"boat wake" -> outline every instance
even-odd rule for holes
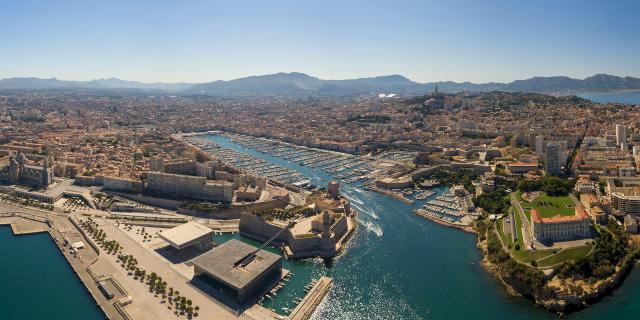
[[[364,205],[363,201],[360,200],[355,198],[349,197],[346,198],[352,202],[356,202],[362,205],[363,203]]]
[[[362,221],[358,220],[358,222],[362,225],[369,231],[373,233],[378,237],[381,237],[383,234],[383,228],[376,224],[371,221]]]
[[[350,205],[355,208],[358,212],[362,212],[374,219],[377,220],[379,219],[378,215],[374,212],[370,210],[366,210],[363,208],[353,203]]]

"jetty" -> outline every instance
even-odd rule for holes
[[[0,225],[9,225],[11,228],[14,235],[27,235],[31,234],[48,232],[48,226],[46,220],[33,215],[28,215],[12,213],[4,213],[0,215]]]
[[[324,298],[329,291],[332,283],[332,278],[324,276],[319,279],[311,289],[305,296],[294,310],[290,313],[289,319],[294,320],[305,320],[310,319],[315,310],[320,303]]]
[[[400,193],[385,189],[379,188],[372,184],[369,184],[365,186],[365,190],[366,189],[380,193],[387,195],[404,202],[407,204],[412,204],[415,202],[414,201],[405,197]]]

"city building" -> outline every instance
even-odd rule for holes
[[[583,193],[594,193],[596,189],[596,184],[592,181],[590,180],[588,175],[580,175],[576,181],[574,188],[575,191],[582,194]]]
[[[537,163],[514,162],[513,162],[508,165],[508,167],[509,171],[513,174],[523,174],[528,172],[535,171],[534,172],[539,170],[538,165]]]
[[[45,188],[53,182],[53,173],[52,162],[49,157],[31,154],[27,155],[19,151],[17,155],[5,157],[0,160],[0,181],[6,184],[11,184],[26,185],[35,188]]]
[[[578,205],[575,208],[575,216],[563,216],[559,215],[549,218],[542,218],[539,212],[535,209],[531,210],[531,215],[534,237],[537,240],[541,242],[552,242],[563,241],[587,238],[590,234],[590,229],[589,216],[582,206]]]
[[[615,127],[615,132],[616,146],[619,147],[624,143],[625,145],[627,142],[627,129],[624,125],[616,124]]]
[[[559,175],[562,173],[561,168],[561,145],[557,142],[549,142],[546,147],[545,158],[545,175]]]
[[[201,280],[235,300],[238,304],[243,304],[262,293],[270,289],[282,276],[282,256],[262,250],[240,241],[232,239],[192,260],[194,267],[194,277]]]
[[[159,235],[162,239],[170,244],[174,248],[178,250],[184,249],[190,247],[194,247],[204,251],[212,248],[213,246],[212,237],[214,232],[213,230],[194,221],[191,221],[170,229],[163,230]]]
[[[215,180],[209,180],[205,177],[155,172],[147,172],[147,183],[145,189],[149,193],[179,198],[210,201],[231,202],[233,198],[233,183],[227,181]]]
[[[615,190],[611,192],[611,208],[615,210],[619,214],[630,214],[640,216],[640,192],[639,187],[620,187]]]
[[[540,135],[537,135],[535,138],[535,150],[537,154],[543,154],[544,152],[544,137]]]
[[[241,186],[235,191],[236,197],[236,201],[248,201],[253,202],[259,199],[261,195],[263,189],[258,186],[254,187],[248,186]]]
[[[375,180],[376,186],[388,189],[402,189],[414,187],[414,182],[411,176],[404,176],[396,178],[390,177],[385,177]]]

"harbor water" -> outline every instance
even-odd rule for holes
[[[314,319],[487,319],[503,318],[526,319],[557,319],[555,315],[538,308],[531,301],[507,296],[497,280],[480,266],[481,254],[476,248],[474,235],[436,224],[415,215],[412,211],[428,199],[411,205],[384,195],[365,190],[360,184],[342,184],[341,191],[359,211],[358,222],[359,226],[344,254],[330,262],[317,259],[284,262],[284,267],[294,274],[274,299],[264,299],[263,305],[282,314],[295,306],[295,301],[304,296],[306,286],[323,275],[333,277],[333,288],[314,314]],[[0,319],[105,319],[102,313],[47,234],[14,236],[9,227],[0,225]],[[640,315],[640,272],[636,267],[618,290],[599,303],[584,310],[570,315],[568,319],[637,319]],[[318,186],[324,185],[333,177],[328,172],[300,165],[247,148],[231,141],[226,136],[212,135],[206,137],[223,147],[249,154],[299,172]],[[237,235],[216,236],[216,241],[223,242],[233,237],[252,242]],[[443,192],[445,188],[440,187],[430,199]]]
[[[503,318],[526,319],[553,319],[558,317],[537,307],[530,301],[520,298],[509,297],[496,279],[480,266],[481,254],[477,248],[475,235],[433,223],[414,214],[412,210],[444,191],[443,187],[438,188],[436,194],[426,200],[411,205],[384,195],[367,190],[357,184],[341,184],[341,192],[351,199],[353,205],[359,210],[358,227],[344,254],[327,264],[321,260],[285,261],[284,267],[294,273],[291,279],[278,293],[274,299],[265,299],[263,305],[282,314],[284,308],[291,309],[295,306],[295,300],[304,296],[304,286],[323,275],[333,277],[333,287],[314,315],[314,319],[488,319]],[[636,306],[640,305],[640,272],[634,270],[622,286],[611,296],[594,306],[568,317],[579,319],[596,319],[608,316],[617,319],[633,319],[640,316],[640,311]],[[329,173],[244,147],[221,135],[210,135],[205,137],[223,147],[254,156],[299,172],[319,186],[325,185],[332,177]],[[223,241],[230,237],[241,237],[228,235],[216,240]]]
[[[49,235],[45,233],[19,236],[14,236],[9,226],[0,226],[0,290],[0,319],[13,320],[49,320],[53,319],[68,320],[90,320],[105,319],[104,315],[79,279],[54,243]]]
[[[586,93],[578,94],[580,97],[601,103],[607,103],[611,102],[631,104],[640,104],[640,90],[635,92],[623,92],[601,93]]]

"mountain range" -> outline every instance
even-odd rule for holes
[[[342,80],[324,80],[302,73],[292,72],[257,76],[253,76],[226,81],[220,80],[207,83],[146,83],[113,78],[84,81],[72,81],[55,79],[29,78],[10,78],[0,80],[0,89],[71,89],[76,88],[99,89],[125,89],[170,91],[178,94],[191,95],[236,96],[345,96],[366,95],[382,93],[397,93],[403,95],[418,95],[433,91],[437,84],[439,91],[448,92],[469,91],[473,92],[496,91],[531,92],[561,94],[568,94],[584,92],[640,91],[640,78],[621,77],[604,74],[599,74],[583,79],[576,79],[562,76],[552,77],[537,77],[505,83],[492,82],[486,83],[456,82],[449,81],[441,82],[418,83],[400,75],[392,75]]]

